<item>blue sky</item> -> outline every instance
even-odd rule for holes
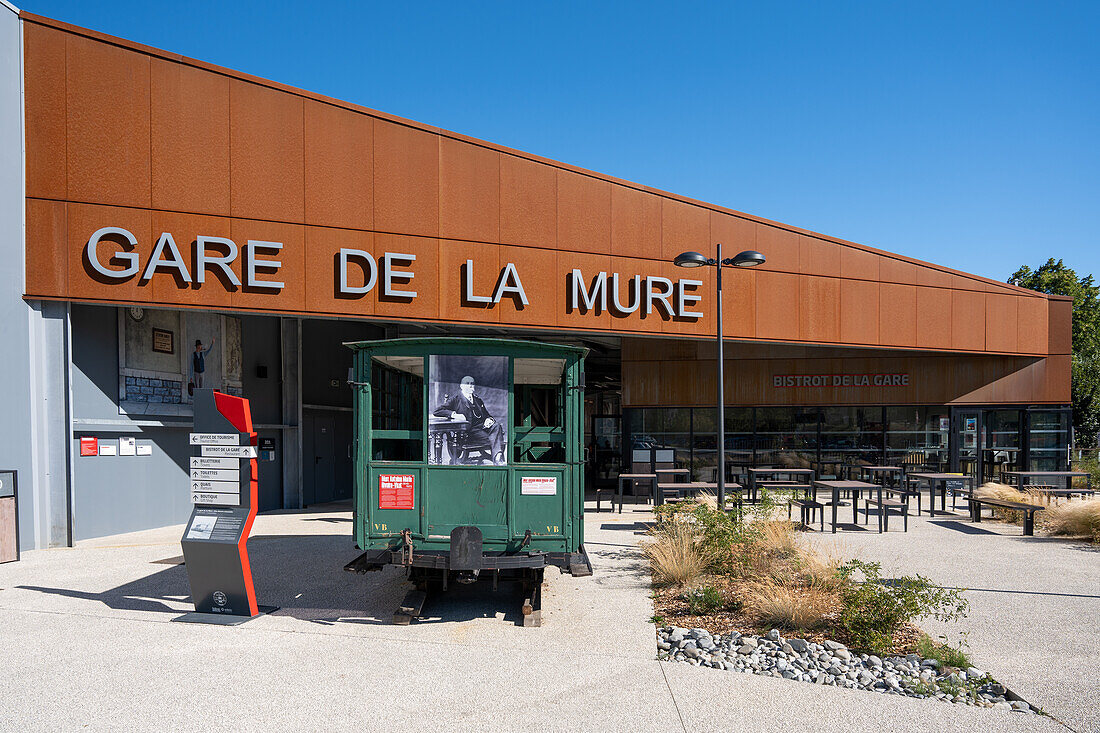
[[[1006,279],[1018,266],[1060,257],[1082,274],[1100,271],[1100,2],[822,2],[784,3],[511,2],[381,3],[190,2],[186,3],[26,0],[20,8],[565,162],[772,219],[998,279]]]

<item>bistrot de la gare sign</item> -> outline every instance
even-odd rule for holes
[[[772,386],[776,388],[823,387],[873,387],[910,386],[909,373],[892,373],[890,374],[825,374],[803,375],[774,375]]]
[[[243,248],[230,238],[199,235],[194,240],[190,267],[170,231],[161,233],[146,261],[142,261],[136,236],[125,228],[108,226],[92,232],[84,248],[85,261],[105,282],[122,283],[137,278],[139,283],[149,282],[157,272],[170,273],[183,286],[205,283],[208,273],[214,272],[215,280],[228,282],[233,286],[276,294],[286,286],[279,278],[281,242],[247,240]],[[705,315],[696,309],[702,297],[697,291],[704,284],[700,280],[637,275],[622,277],[618,272],[584,272],[576,267],[567,274],[570,309],[586,312],[625,315],[637,312],[674,318],[699,319]],[[416,255],[390,251],[379,255],[360,249],[340,248],[334,260],[334,289],[340,297],[363,297],[372,292],[387,298],[410,300],[416,299]],[[462,269],[462,302],[490,309],[509,297],[521,308],[530,303],[517,265],[508,261],[500,268],[493,288],[479,293],[474,286],[475,260],[467,259]],[[233,267],[239,258],[241,278]]]

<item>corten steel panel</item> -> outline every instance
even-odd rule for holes
[[[879,313],[880,317],[880,342],[885,345],[902,346],[912,346],[916,344],[917,315],[916,310],[916,287],[911,285],[903,285],[883,283],[880,287]]]
[[[719,212],[710,212],[710,242],[722,244],[724,257],[731,257],[742,251],[758,249],[756,240],[757,228],[756,224],[746,219]]]
[[[798,294],[798,283],[799,275],[761,270],[757,267],[756,278],[756,338],[773,340],[798,340],[800,318],[799,314],[800,302]]]
[[[573,284],[570,274],[574,268],[581,270],[586,291],[591,291],[593,281],[599,272],[610,272],[611,257],[604,255],[577,253],[559,253],[557,260],[557,271],[555,299],[557,303],[558,321],[557,325],[561,327],[572,327],[611,329],[611,315],[606,309],[599,313],[598,304],[596,310],[586,310],[583,302],[579,302],[580,308],[575,310],[568,307],[571,300]]]
[[[147,263],[154,244],[151,235],[151,211],[144,209],[70,203],[67,207],[68,294],[75,299],[99,299],[129,302],[154,302],[153,292],[149,284],[140,282],[138,274],[125,281],[108,280],[91,268],[85,255],[85,246],[94,232],[108,224],[126,229],[136,237],[137,245],[131,252],[138,253],[142,267]],[[122,269],[126,263],[113,263],[108,254],[125,249],[113,241],[104,241],[99,247],[101,260],[109,269]]]
[[[724,315],[723,324],[725,338],[751,338],[756,336],[756,315],[757,299],[756,295],[757,273],[750,269],[738,268],[727,268],[723,273],[723,307]],[[711,332],[717,327],[711,322],[708,326]]]
[[[339,270],[337,257],[341,248],[366,251],[376,258],[382,253],[376,249],[374,234],[370,232],[314,226],[305,228],[305,310],[315,313],[335,313],[360,316],[373,314],[380,285],[376,261],[376,280],[374,288],[367,294],[337,294],[337,281]],[[349,259],[348,275],[349,285],[355,287],[366,285],[369,265],[359,258]]]
[[[1022,358],[1007,360],[1006,367],[993,382],[993,402],[1003,403],[1008,402],[1014,396],[1020,394],[1034,394],[1034,372],[1029,368],[1031,365],[1030,360]]]
[[[1048,346],[1048,311],[1046,298],[1024,298],[1017,298],[1017,316],[1018,350],[1025,353],[1044,353]]]
[[[231,121],[231,210],[234,217],[297,222],[304,220],[304,100],[248,82],[233,80],[230,87]]]
[[[222,217],[154,211],[151,215],[152,235],[154,245],[164,232],[170,233],[183,258],[192,282],[188,285],[174,268],[159,267],[151,279],[152,295],[156,302],[207,307],[231,308],[234,303],[233,298],[237,289],[219,267],[207,266],[203,284],[198,282],[198,272],[196,268],[195,244],[198,236],[233,239],[233,230],[230,219]],[[229,268],[241,279],[240,256]],[[225,249],[218,246],[209,246],[210,254],[226,254]],[[170,252],[165,251],[161,259],[170,259]],[[148,265],[148,258],[143,258],[143,268]],[[242,249],[245,242],[234,242]]]
[[[845,343],[858,344],[877,344],[879,340],[879,299],[880,283],[845,279],[840,281],[840,340]]]
[[[662,259],[661,237],[661,199],[656,196],[622,186],[611,186],[611,254],[616,255],[654,259]]]
[[[24,102],[26,173],[26,192],[28,196],[63,199],[67,196],[66,130],[66,33],[32,24],[24,24]]]
[[[439,137],[427,132],[379,120],[374,124],[374,223],[378,231],[429,236],[437,236],[439,227]]]
[[[142,54],[72,35],[67,40],[66,81],[67,119],[67,196],[73,200],[136,207],[149,207],[150,200],[150,58]]]
[[[557,178],[555,169],[517,156],[504,154],[500,160],[501,190],[500,197],[500,241],[504,243],[555,248],[557,243]]]
[[[836,278],[818,277],[804,275],[799,280],[799,338],[803,340],[833,342],[838,341],[840,337],[840,291],[839,282]]]
[[[955,276],[951,274],[931,267],[922,266],[917,268],[917,276],[915,284],[924,286],[946,288],[954,287],[953,282]]]
[[[558,253],[552,250],[518,246],[500,246],[498,256],[501,267],[510,262],[514,264],[520,276],[529,301],[527,307],[520,307],[513,297],[505,297],[497,306],[500,322],[504,324],[539,326],[555,323],[557,319],[557,302],[553,294],[557,286],[556,278]]]
[[[952,348],[959,349],[980,351],[986,348],[985,338],[986,332],[985,293],[955,290],[952,294]]]
[[[373,228],[374,122],[372,117],[307,99],[305,103],[304,144],[305,197],[304,212],[306,224],[358,229]]]
[[[446,138],[440,138],[440,186],[439,197],[440,219],[440,237],[485,242],[499,242],[500,194],[500,155],[497,151]]]
[[[799,272],[810,275],[837,277],[841,276],[841,250],[847,248],[837,244],[820,239],[799,235]]]
[[[951,290],[929,287],[918,287],[916,294],[916,345],[921,348],[942,349],[949,349],[951,345]]]
[[[756,224],[756,239],[757,249],[766,255],[766,262],[756,268],[759,270],[772,271],[779,271],[793,273],[799,272],[800,256],[799,235],[780,228],[763,224]]]
[[[881,257],[879,270],[881,282],[885,282],[905,284],[911,284],[916,282],[918,267],[911,263],[892,257]]]
[[[68,290],[68,257],[66,227],[66,203],[28,199],[26,213],[26,290],[29,295],[64,292]]]
[[[464,291],[466,282],[465,263],[472,258],[472,288],[469,294],[478,297],[491,297],[497,282],[500,269],[497,245],[453,241],[441,239],[439,243],[438,271],[440,286],[440,302],[446,304],[444,316],[449,320],[483,322],[495,322],[499,320],[499,309],[473,300],[466,300]]]
[[[611,184],[606,181],[561,170],[557,171],[557,248],[561,251],[576,251],[606,254],[611,253]]]
[[[714,257],[714,249],[710,239],[710,228],[709,213],[704,209],[685,203],[665,198],[662,202],[662,258],[671,261],[679,254],[686,251],[699,251],[710,257]]]
[[[227,216],[230,212],[230,80],[224,77],[160,59],[151,59],[151,200],[152,208]]]
[[[409,270],[416,273],[411,281],[395,280],[394,288],[399,291],[412,291],[418,293],[417,297],[411,300],[401,297],[385,298],[379,290],[375,306],[375,315],[382,317],[393,316],[402,318],[455,320],[454,304],[441,304],[439,292],[441,285],[437,266],[440,246],[437,239],[377,233],[375,237],[375,253],[380,256],[385,252],[415,255],[416,259],[411,266],[395,266],[395,270]],[[382,268],[380,264],[378,277],[382,279]]]
[[[274,290],[263,287],[249,287],[245,275],[247,258],[246,245],[249,240],[283,243],[280,251],[264,249],[257,250],[257,261],[276,260],[282,263],[278,270],[259,268],[256,272],[256,280],[284,282],[284,286],[278,296],[287,310],[299,312],[305,310],[305,264],[304,225],[233,219],[231,226],[233,239],[240,249],[236,264],[240,266],[242,286],[232,296],[232,303],[234,308],[260,309],[266,306]]]
[[[1071,402],[1071,355],[1059,355],[1045,358],[1046,365],[1043,388],[1048,400],[1065,404]]]
[[[1048,322],[1049,354],[1069,354],[1072,350],[1072,300],[1051,299],[1048,303],[1049,318]]]
[[[876,281],[880,280],[880,264],[882,256],[851,247],[841,247],[841,276],[847,278]]]
[[[1003,352],[1014,352],[1018,350],[1017,297],[989,293],[986,297],[986,349]]]

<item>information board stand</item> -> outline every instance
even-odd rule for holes
[[[194,431],[189,435],[193,453],[190,459],[190,494],[194,508],[181,543],[196,612],[179,617],[176,621],[235,625],[276,608],[257,605],[247,550],[247,541],[257,510],[257,436],[253,429],[248,400],[209,389],[197,389],[194,393]]]

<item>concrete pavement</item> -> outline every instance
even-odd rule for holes
[[[587,514],[585,541],[597,575],[578,579],[548,571],[542,629],[517,627],[519,597],[464,587],[425,608],[425,620],[406,628],[389,625],[388,618],[408,587],[396,571],[354,576],[341,569],[356,554],[350,538],[350,513],[341,507],[258,517],[249,546],[259,600],[281,610],[234,628],[169,622],[189,608],[186,572],[178,563],[180,526],[80,543],[77,548],[26,552],[21,562],[0,567],[0,668],[13,671],[4,686],[4,719],[29,730],[93,729],[203,730],[231,725],[248,730],[355,729],[478,730],[847,730],[854,726],[910,730],[1066,730],[1052,719],[789,682],[656,661],[647,574],[637,551],[638,524],[652,515],[628,506],[624,514]],[[1028,699],[1068,718],[1076,731],[1095,729],[1096,682],[1066,688],[1066,679],[1036,680],[1032,696],[1020,689],[1031,663],[1020,659],[1020,680],[1005,680]],[[909,534],[847,533],[863,558],[892,563],[914,555],[920,530],[955,538],[953,530],[911,522]],[[1018,636],[1011,623],[1000,623],[1010,647],[994,631],[978,633],[977,607],[968,624],[974,660],[1003,679]],[[1087,558],[1093,569],[1067,568],[1076,583],[1096,588],[1095,555],[1039,541],[1042,558]],[[1020,544],[1010,537],[971,536],[969,544],[950,551],[994,551],[1006,568],[1013,563],[999,547]],[[1058,638],[1064,628],[1031,623],[1029,638]],[[1055,596],[1043,596],[1044,618],[1064,622]],[[997,610],[1002,594],[985,593],[980,603]],[[1067,628],[1095,645],[1096,632]],[[1040,590],[1062,586],[1050,577]],[[1034,671],[1054,669],[1040,660]],[[971,577],[961,570],[949,579]]]

